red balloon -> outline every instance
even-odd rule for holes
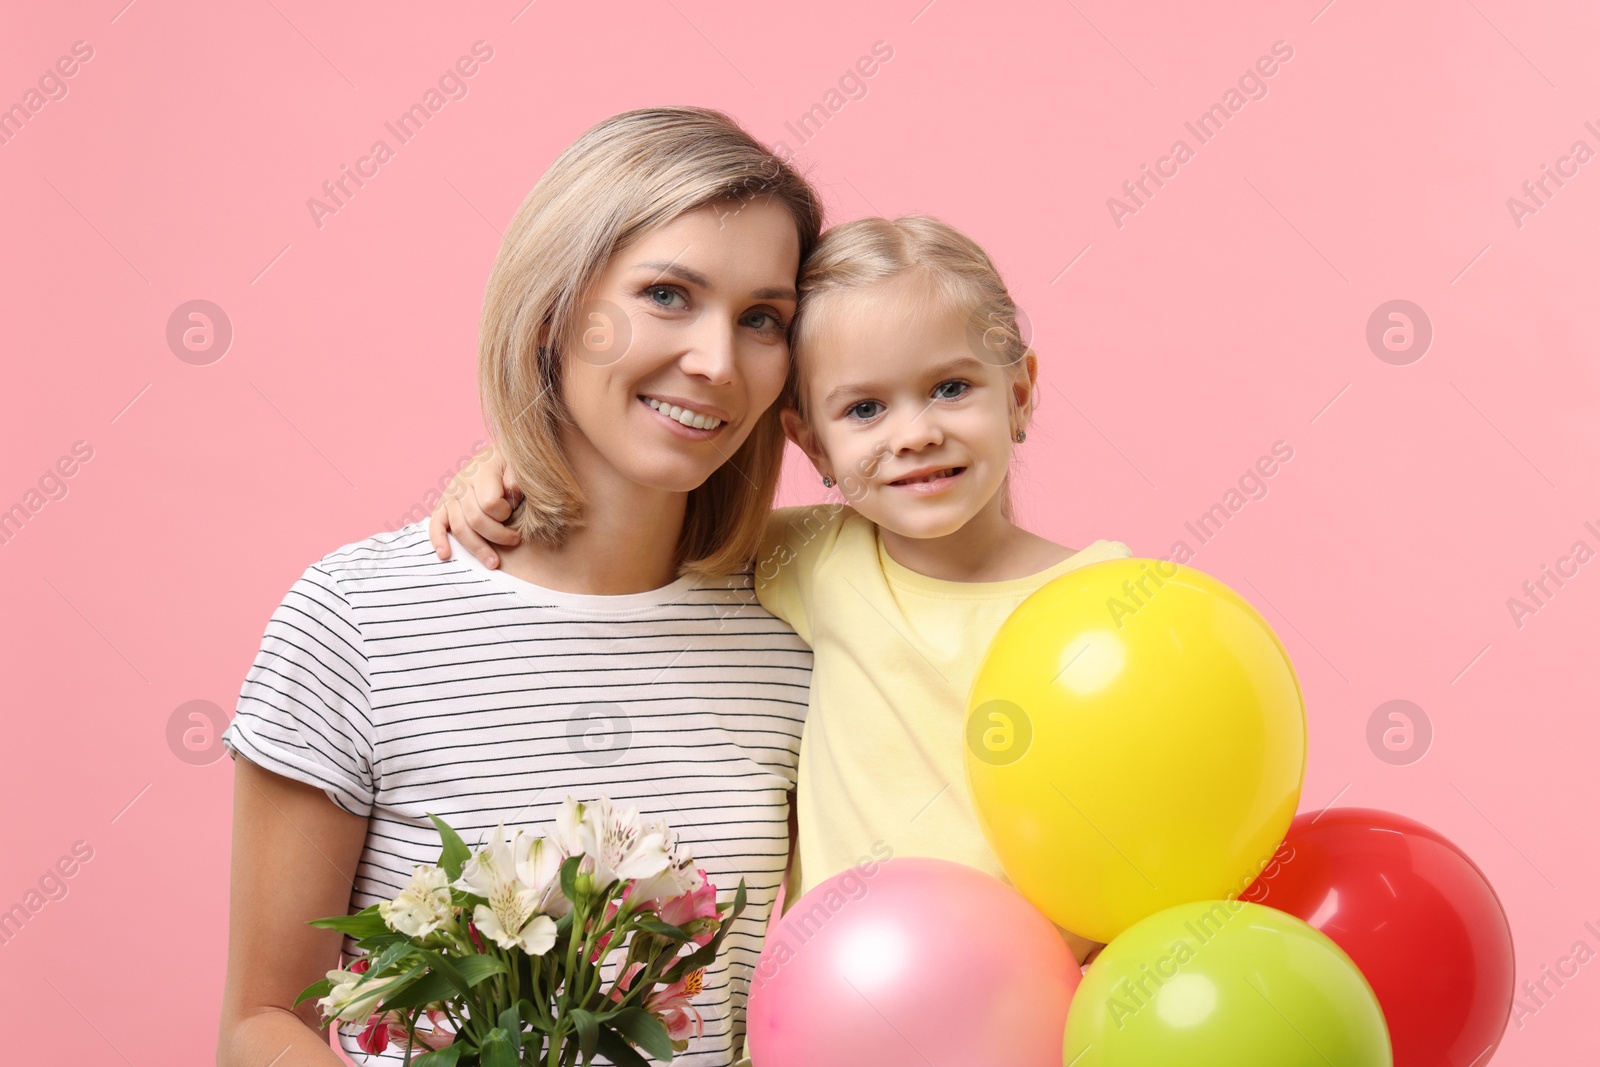
[[[1436,831],[1405,817],[1375,809],[1347,808],[1297,815],[1273,861],[1242,895],[1243,900],[1266,904],[1299,917],[1328,936],[1351,957],[1371,985],[1383,1009],[1390,1032],[1395,1067],[1479,1067],[1487,1062],[1505,1030],[1514,994],[1513,942],[1505,913],[1486,877],[1458,847]]]

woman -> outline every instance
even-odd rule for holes
[[[710,879],[726,891],[745,878],[750,896],[696,1002],[705,1030],[674,1063],[724,1067],[742,1045],[744,1003],[764,928],[789,857],[788,815],[811,664],[805,645],[755,603],[749,570],[775,490],[784,440],[773,406],[789,374],[787,335],[799,265],[820,234],[821,207],[807,183],[722,115],[694,108],[627,112],[589,130],[550,167],[513,219],[488,284],[480,345],[480,383],[489,425],[527,500],[517,520],[522,542],[489,570],[467,553],[440,562],[420,524],[349,545],[308,568],[273,615],[224,740],[236,769],[230,948],[217,1062],[227,1065],[336,1063],[310,1001],[292,1010],[293,998],[354,948],[306,920],[355,910],[399,894],[415,864],[436,862],[440,845],[427,813],[440,815],[474,845],[498,824],[549,825],[562,798],[607,796],[670,822]],[[365,1058],[354,1027],[339,1042],[356,1062],[400,1062],[397,1051]]]

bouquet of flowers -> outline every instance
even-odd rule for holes
[[[742,879],[731,903],[718,905],[714,887],[664,822],[641,822],[636,808],[614,805],[608,798],[584,805],[568,797],[550,837],[498,826],[492,839],[474,855],[445,821],[430,815],[444,842],[438,865],[415,867],[410,884],[399,896],[352,915],[313,920],[310,925],[339,931],[358,940],[359,959],[300,992],[295,1005],[315,997],[324,1021],[366,1023],[358,1043],[371,1054],[402,1043],[414,1067],[571,1067],[601,1054],[620,1067],[646,1067],[649,1058],[666,1063],[703,1029],[703,1018],[691,1003],[733,920],[745,907],[746,889]],[[613,980],[602,983],[602,966],[617,963]]]

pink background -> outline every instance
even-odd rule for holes
[[[0,953],[7,1062],[210,1063],[225,959],[231,767],[212,734],[185,763],[167,738],[176,708],[199,699],[230,711],[269,614],[303,566],[335,547],[397,524],[483,435],[475,394],[475,334],[483,287],[503,226],[555,153],[602,116],[651,103],[703,103],[728,110],[765,141],[787,141],[827,199],[831,219],[926,210],[951,220],[989,248],[1033,321],[1046,387],[1019,494],[1026,523],[1075,547],[1108,536],[1152,557],[1187,539],[1194,563],[1245,593],[1285,639],[1307,692],[1311,749],[1302,809],[1338,803],[1389,808],[1430,824],[1463,846],[1489,875],[1512,917],[1519,979],[1537,978],[1600,925],[1595,723],[1600,562],[1590,562],[1519,628],[1506,602],[1580,540],[1600,551],[1600,402],[1594,327],[1600,161],[1590,161],[1519,228],[1505,202],[1600,124],[1599,12],[1578,0],[1285,3],[1016,5],[1008,16],[962,0],[772,6],[705,0],[367,5],[360,12],[299,0],[222,4],[111,1],[14,5],[0,41],[0,105],[9,106],[80,39],[94,54],[0,151],[5,386],[0,406],[0,510],[19,503],[79,440],[94,453],[0,550],[7,830],[0,907],[10,908],[79,840],[94,856]],[[1591,962],[1506,1035],[1495,1064],[1589,1063],[1600,1046],[1600,962]],[[305,201],[367,150],[478,39],[494,56],[338,213],[314,223]],[[220,304],[235,332],[224,358],[203,367],[178,360],[165,339],[169,315],[194,298]],[[1420,304],[1435,332],[1421,361],[1391,366],[1367,347],[1367,318],[1392,298]],[[1424,758],[1394,766],[1368,747],[1368,717],[1392,698],[1420,705],[1434,729]],[[1280,439],[1295,454],[1204,548],[1185,529]],[[1208,145],[1184,130],[1280,39],[1294,53]],[[787,130],[881,39],[894,54],[805,146]],[[1105,202],[1182,136],[1196,155],[1119,228]],[[822,489],[796,455],[784,499],[812,500]]]

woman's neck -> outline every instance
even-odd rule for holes
[[[588,595],[616,595],[651,591],[672,583],[678,577],[678,546],[685,517],[688,493],[649,488],[626,478],[590,450],[580,446],[568,450],[574,474],[587,495],[580,523],[571,528],[562,546],[555,548],[526,540],[513,548],[498,548],[502,571],[545,588]]]

